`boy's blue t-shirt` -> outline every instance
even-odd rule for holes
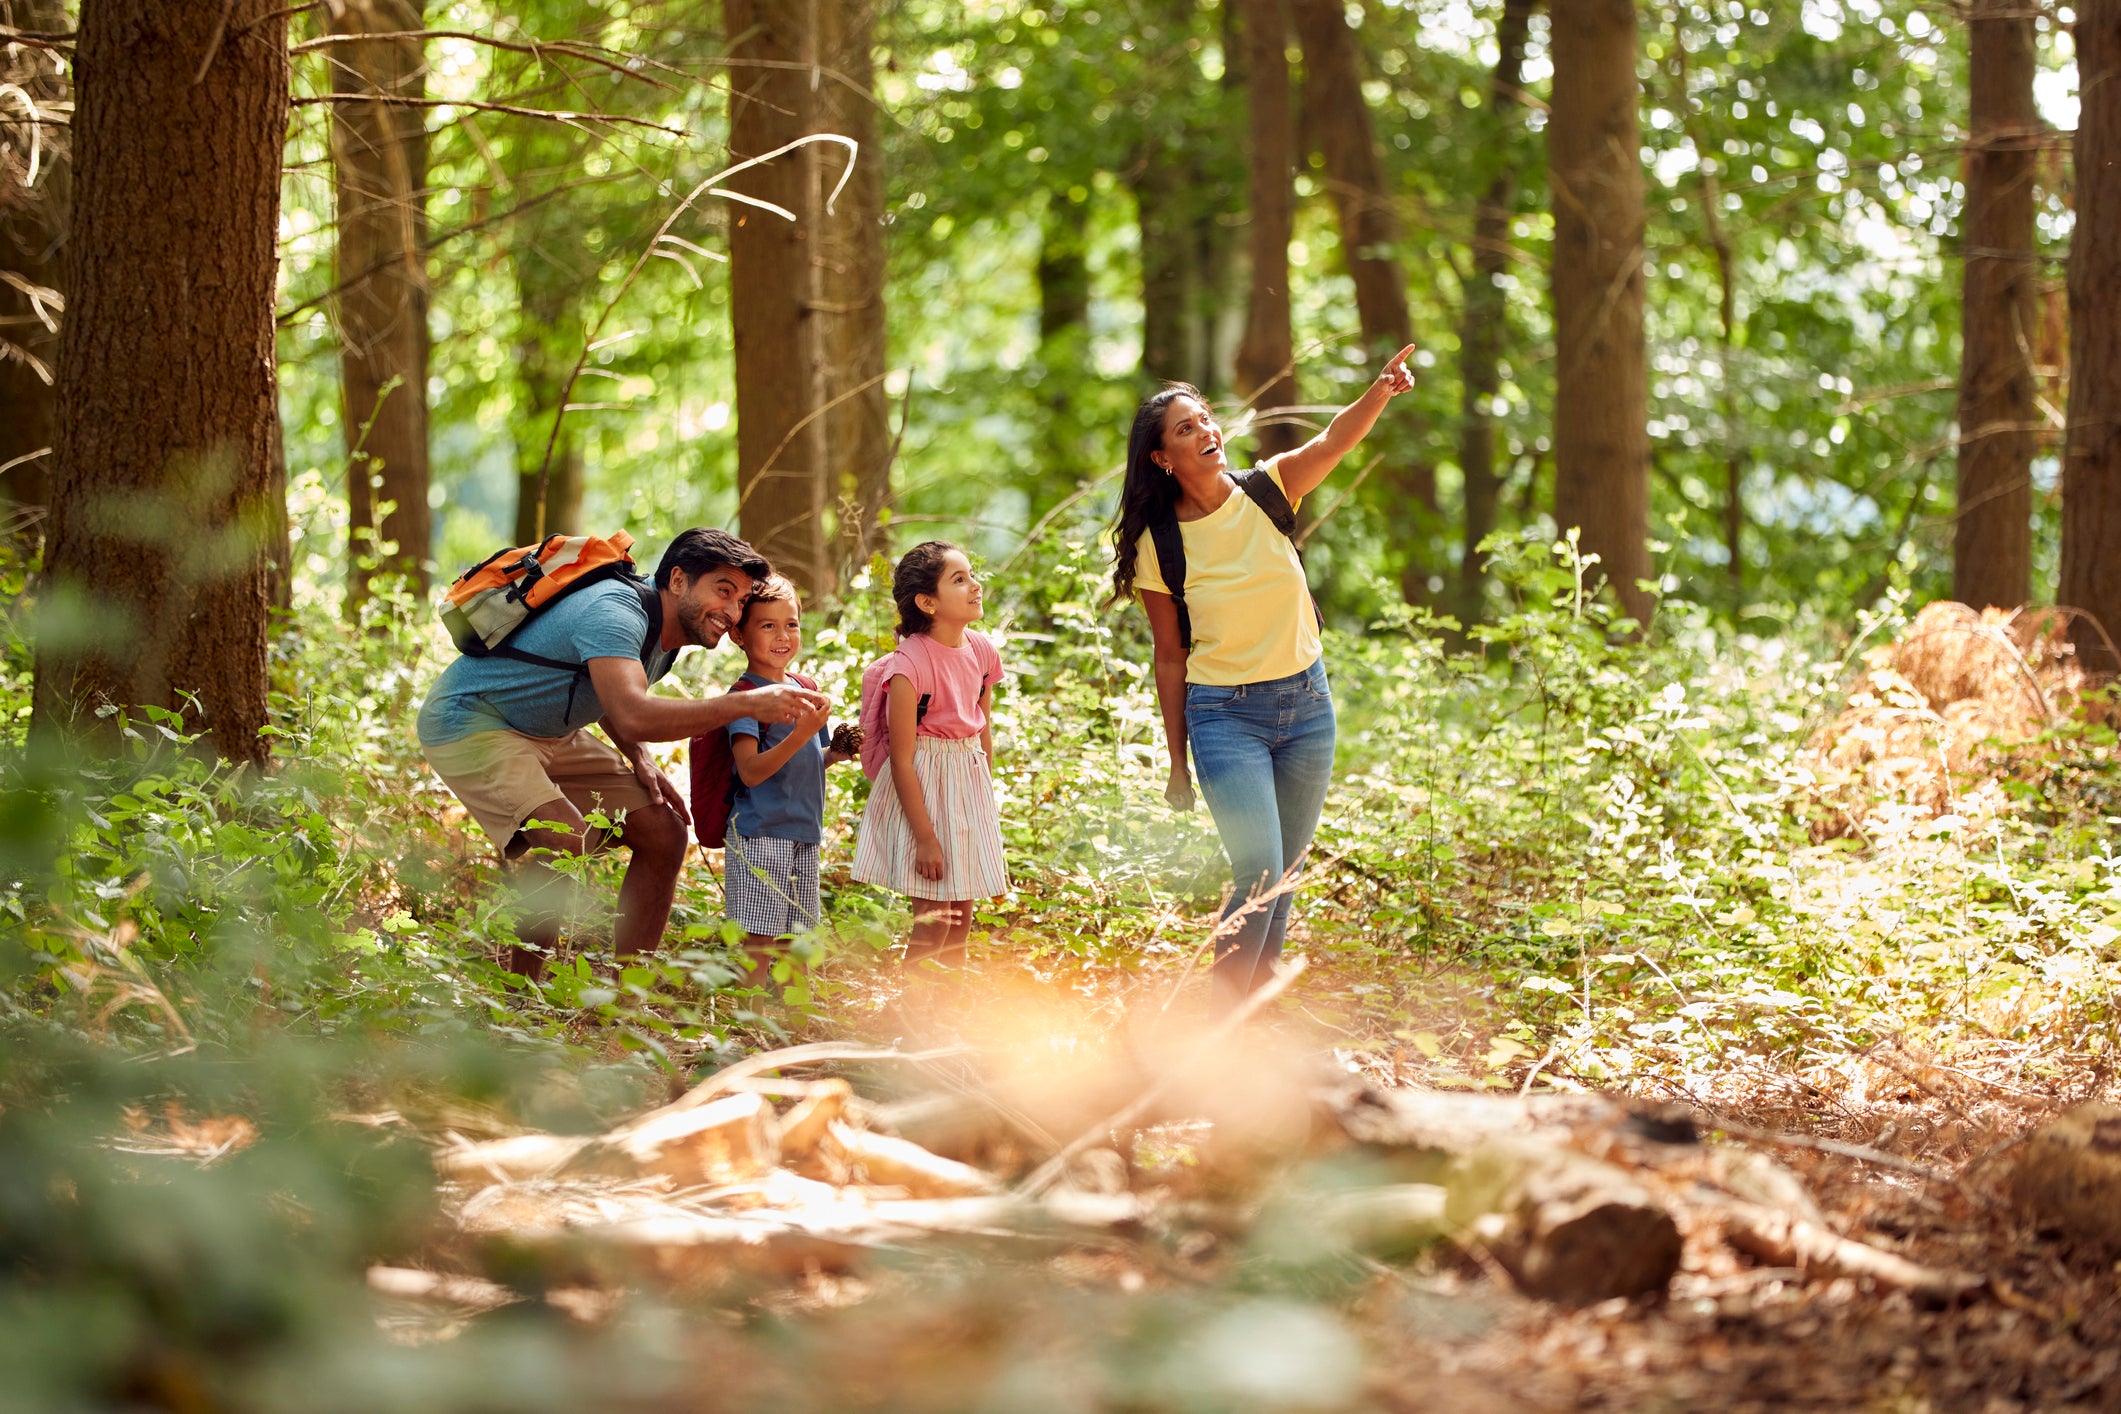
[[[820,729],[813,739],[798,748],[779,770],[756,786],[747,786],[731,770],[735,791],[731,820],[735,833],[746,838],[769,838],[821,845],[825,797],[824,756],[830,745],[830,729]],[[762,752],[782,743],[794,729],[792,723],[762,724],[753,718],[740,718],[726,727],[732,745],[739,736],[757,739]],[[772,685],[770,680],[746,671],[741,680],[754,688]]]
[[[512,730],[534,737],[557,738],[601,720],[605,710],[587,676],[504,657],[461,657],[449,665],[431,687],[417,719],[418,738],[425,747],[450,743],[483,731]],[[638,659],[650,624],[639,592],[627,583],[607,581],[572,592],[525,623],[508,642],[510,647],[562,662],[584,662],[599,657]],[[677,654],[658,649],[646,672],[651,684],[666,675]]]

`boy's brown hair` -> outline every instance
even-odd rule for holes
[[[746,599],[737,624],[740,629],[747,623],[752,606],[762,602],[785,601],[800,607],[800,600],[794,585],[786,578],[778,574],[770,574],[756,582],[751,594]]]

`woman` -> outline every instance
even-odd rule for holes
[[[1227,466],[1224,435],[1196,388],[1172,384],[1140,405],[1131,428],[1120,512],[1113,530],[1115,601],[1138,594],[1153,628],[1155,683],[1171,758],[1165,798],[1177,810],[1192,809],[1193,789],[1186,762],[1189,742],[1201,788],[1231,863],[1234,881],[1213,973],[1214,1009],[1226,1012],[1267,979],[1286,935],[1291,890],[1281,886],[1312,841],[1335,755],[1335,720],[1313,602],[1293,539],[1293,509],[1367,435],[1391,398],[1414,386],[1405,364],[1412,345],[1392,358],[1371,386],[1308,443],[1236,474]]]

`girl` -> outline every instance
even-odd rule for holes
[[[1233,869],[1234,886],[1223,916],[1244,912],[1220,941],[1213,976],[1214,1009],[1225,1012],[1267,979],[1284,940],[1291,905],[1287,888],[1268,901],[1308,848],[1320,817],[1335,750],[1335,718],[1314,608],[1293,538],[1293,509],[1370,430],[1391,398],[1414,385],[1405,364],[1412,345],[1394,357],[1365,393],[1314,439],[1249,471],[1229,470],[1222,432],[1196,388],[1172,383],[1140,405],[1130,435],[1120,513],[1113,529],[1115,602],[1138,593],[1152,627],[1156,689],[1171,756],[1165,798],[1177,810],[1193,808],[1187,748]]]
[[[998,653],[985,635],[969,628],[983,617],[982,588],[962,548],[933,540],[914,547],[898,562],[893,579],[900,645],[880,666],[887,681],[885,715],[890,756],[861,820],[852,877],[906,894],[913,901],[914,921],[907,943],[907,960],[962,958],[976,900],[1002,894],[1008,886],[990,770],[992,692],[1002,673]]]

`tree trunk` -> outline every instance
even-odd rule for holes
[[[350,552],[349,608],[365,598],[370,577],[378,570],[407,576],[425,593],[430,542],[427,379],[429,290],[425,266],[426,135],[423,109],[372,100],[424,97],[424,45],[418,38],[381,38],[332,46],[326,50],[334,92],[350,97],[332,105],[331,139],[338,221],[337,264],[344,425],[347,443]],[[348,0],[324,11],[329,34],[402,34],[423,28],[421,0]]]
[[[1237,357],[1237,391],[1257,412],[1272,416],[1274,409],[1293,407],[1298,399],[1294,367],[1288,253],[1293,224],[1294,135],[1287,68],[1284,0],[1229,0],[1241,13],[1249,113],[1248,127],[1250,292],[1245,332]],[[1260,461],[1292,448],[1304,439],[1298,426],[1278,419],[1257,429],[1255,440]]]
[[[1323,153],[1327,187],[1336,211],[1345,263],[1355,288],[1359,327],[1373,364],[1379,364],[1413,340],[1404,275],[1395,249],[1403,236],[1363,90],[1363,75],[1355,38],[1340,0],[1291,0],[1304,58],[1303,103],[1307,125]],[[1381,482],[1390,490],[1384,509],[1392,538],[1404,555],[1399,582],[1408,603],[1427,603],[1438,502],[1434,467],[1418,454],[1415,402],[1410,398],[1388,410],[1378,428],[1384,435],[1377,444],[1388,464]]]
[[[67,151],[68,127],[45,120],[34,130],[35,169],[32,173],[32,131],[26,126],[0,126],[0,273],[0,410],[0,496],[16,527],[47,504],[58,404],[56,373],[63,295],[62,262],[71,181]],[[14,45],[10,54],[0,54],[0,82],[23,92],[42,115],[63,112],[71,97],[65,62],[53,51]],[[69,28],[62,0],[0,0],[0,21],[28,32],[58,32]]]
[[[1040,297],[1039,398],[1041,419],[1039,465],[1026,484],[1028,518],[1033,524],[1087,474],[1089,458],[1071,394],[1088,376],[1090,276],[1085,228],[1089,218],[1088,205],[1071,202],[1063,190],[1048,193],[1036,274]]]
[[[2038,317],[2034,241],[2035,169],[2040,126],[2032,88],[2038,61],[2034,14],[2018,0],[1976,0],[1971,16],[1970,137],[1966,151],[1963,235],[1963,340],[1958,402],[1958,478],[1954,549],[1954,597],[1974,607],[2019,607],[2030,598],[2031,468],[2039,425],[2032,351]]]
[[[823,533],[826,456],[824,419],[817,414],[817,271],[813,256],[814,147],[804,147],[740,174],[728,183],[731,189],[797,213],[793,222],[752,206],[731,207],[730,274],[737,413],[739,520],[742,534],[807,595],[830,586]],[[759,157],[815,130],[811,65],[817,61],[811,6],[771,0],[726,0],[724,9],[731,73],[730,156],[737,160]]]
[[[822,8],[820,46],[838,77],[820,87],[820,124],[859,143],[857,164],[834,210],[822,219],[824,309],[820,333],[828,375],[825,433],[838,512],[838,561],[849,574],[885,548],[881,517],[891,504],[890,472],[893,449],[886,378],[888,354],[886,311],[885,178],[873,90],[875,29],[879,0],[836,0]],[[838,167],[828,157],[820,163],[822,183],[837,180]]]
[[[548,473],[544,469],[547,445],[558,410],[560,388],[584,338],[579,292],[594,288],[596,263],[571,236],[565,203],[548,200],[519,213],[508,224],[511,266],[516,290],[515,348],[521,414],[515,420],[517,486],[514,544],[531,544],[552,533],[579,534],[589,529],[580,522],[586,470],[576,422],[562,422]],[[529,123],[511,135],[503,160],[504,183],[522,201],[551,173],[573,170],[582,159],[582,138],[574,131],[545,123]]]
[[[1502,481],[1496,467],[1494,401],[1501,387],[1500,367],[1507,330],[1507,302],[1501,282],[1511,258],[1510,225],[1519,170],[1517,135],[1522,104],[1522,65],[1530,18],[1538,0],[1505,0],[1497,31],[1498,59],[1490,79],[1484,145],[1489,156],[1488,179],[1476,206],[1471,253],[1471,277],[1464,291],[1460,337],[1461,405],[1459,455],[1463,478],[1464,528],[1455,607],[1460,624],[1470,627],[1486,617],[1486,570],[1479,546],[1494,529]]]
[[[2121,0],[2079,0],[2074,28],[2082,105],[2073,145],[2076,220],[2069,259],[2070,389],[2067,443],[2063,472],[2063,526],[2059,602],[2092,616],[2072,623],[2072,638],[2087,668],[2106,674],[2121,672],[2113,645],[2121,629]]]
[[[1555,425],[1556,521],[1561,530],[1579,529],[1582,551],[1600,557],[1592,575],[1611,583],[1628,617],[1647,624],[1652,599],[1637,586],[1650,572],[1647,548],[1648,461],[1646,359],[1644,332],[1644,179],[1639,152],[1636,12],[1632,0],[1553,0],[1551,29],[1554,72],[1548,143],[1555,229],[1552,277],[1557,338]]]
[[[40,643],[34,706],[42,730],[97,729],[101,707],[182,707],[228,759],[259,762],[266,757],[268,568],[263,543],[275,407],[273,326],[281,164],[290,104],[286,11],[273,0],[243,0],[231,7],[166,0],[102,0],[84,7],[76,46],[75,196],[66,270],[70,301],[60,347],[60,415],[46,566],[54,599],[73,598],[86,609],[87,637]]]
[[[1144,321],[1142,372],[1146,379],[1184,381],[1214,398],[1227,385],[1229,340],[1223,326],[1231,314],[1236,222],[1242,218],[1242,162],[1231,139],[1230,106],[1242,96],[1241,34],[1226,4],[1223,14],[1225,74],[1216,89],[1203,89],[1191,61],[1161,65],[1142,143],[1127,177],[1137,201],[1143,287]],[[1145,49],[1179,54],[1187,50],[1198,16],[1198,0],[1156,0],[1144,16],[1141,41]]]

